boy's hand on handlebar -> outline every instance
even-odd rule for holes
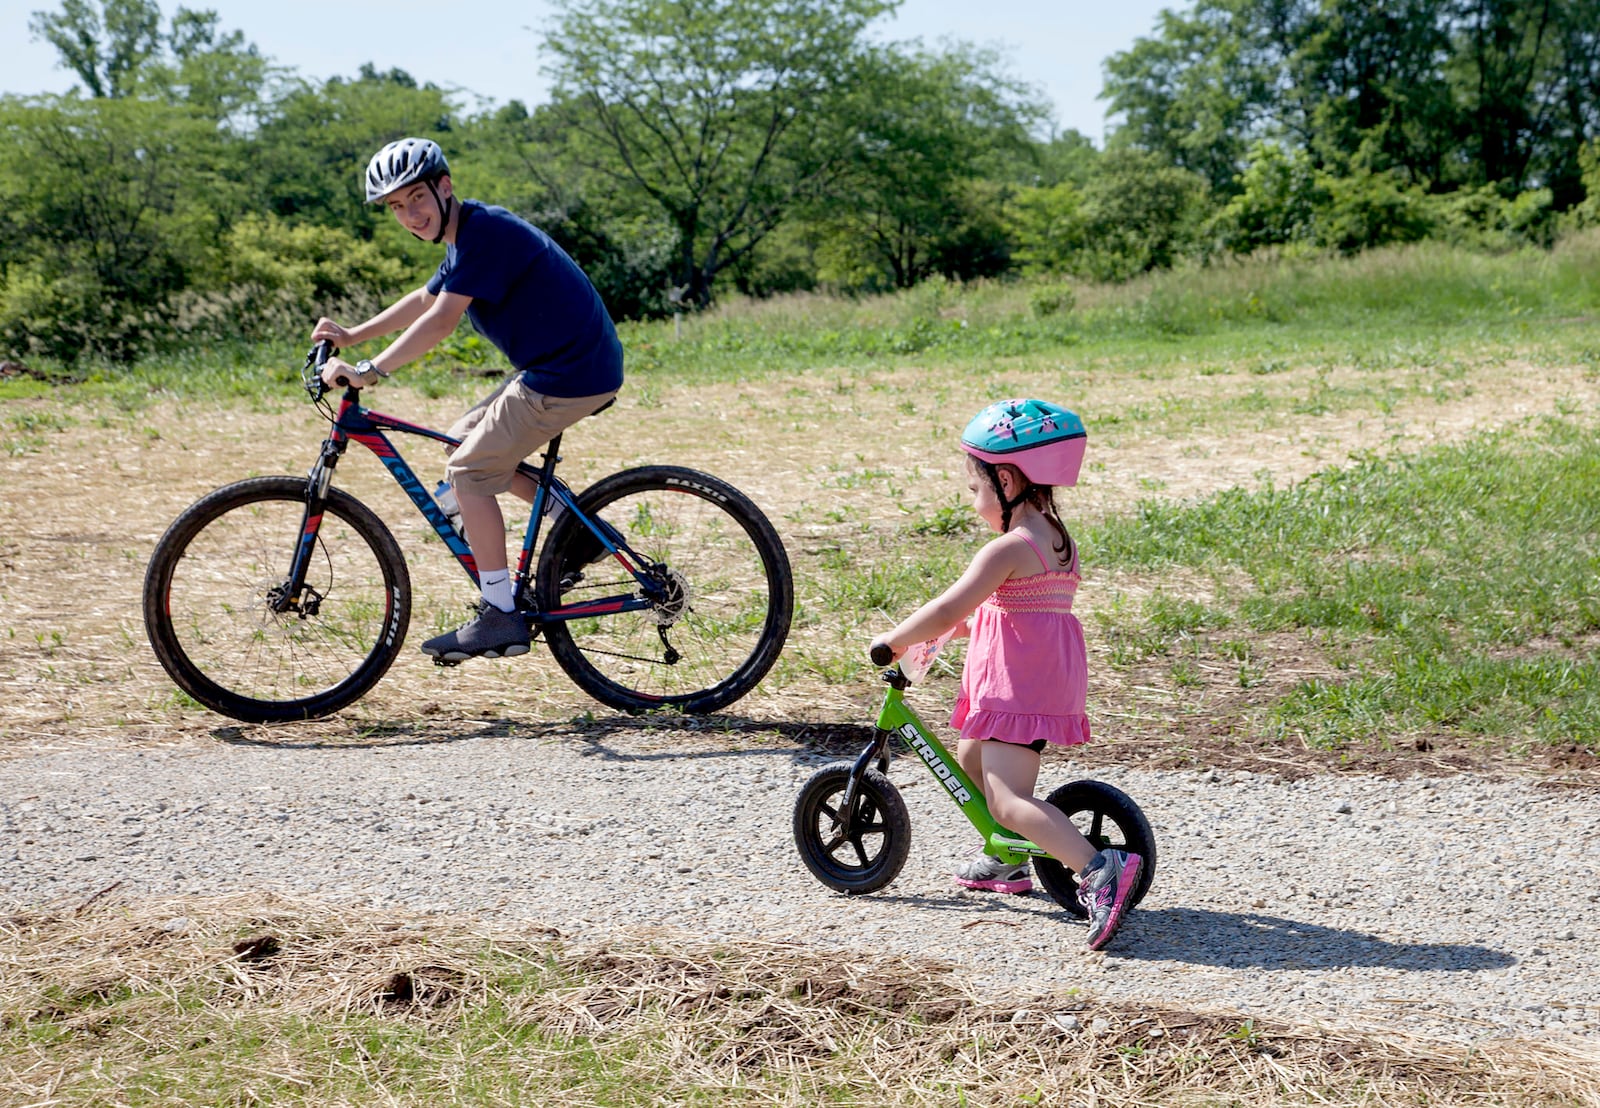
[[[337,356],[330,356],[324,364],[321,373],[322,380],[330,388],[336,389],[348,386],[359,389],[367,383],[363,375],[356,368]]]
[[[344,348],[354,345],[354,340],[350,331],[327,317],[321,317],[313,328],[312,341],[329,340],[337,347]]]

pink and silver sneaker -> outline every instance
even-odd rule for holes
[[[1103,947],[1116,933],[1137,884],[1142,862],[1140,855],[1114,849],[1100,850],[1078,876],[1078,900],[1086,911],[1090,926],[1088,946],[1094,951]]]
[[[957,869],[954,874],[956,883],[967,888],[1011,894],[1029,893],[1033,889],[1028,863],[1010,864],[992,856],[981,855]]]

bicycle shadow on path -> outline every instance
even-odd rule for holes
[[[870,725],[760,720],[731,715],[638,717],[618,714],[586,719],[531,721],[506,718],[379,721],[326,720],[258,725],[224,725],[209,731],[213,740],[229,745],[286,750],[364,750],[411,746],[429,746],[490,739],[571,740],[583,754],[617,762],[642,762],[770,754],[786,755],[795,758],[859,753],[874,736]]]
[[[1477,944],[1387,940],[1366,932],[1259,913],[1173,907],[1135,910],[1128,917],[1125,940],[1118,942],[1117,955],[1127,959],[1182,962],[1234,969],[1281,970],[1317,970],[1335,968],[1384,968],[1396,970],[1477,972],[1507,968],[1519,962],[1514,955]]]

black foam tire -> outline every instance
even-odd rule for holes
[[[845,831],[844,795],[852,772],[852,762],[836,762],[820,768],[805,783],[796,801],[793,816],[793,835],[804,864],[817,879],[832,889],[849,894],[871,893],[890,884],[898,875],[908,857],[911,834],[910,819],[902,797],[888,778],[873,768],[865,771],[857,787]]]
[[[1145,896],[1154,878],[1157,860],[1154,834],[1148,821],[1136,803],[1124,792],[1106,783],[1093,780],[1081,780],[1059,786],[1045,800],[1067,815],[1097,850],[1110,847],[1140,854],[1141,872],[1128,907],[1135,905]],[[1076,877],[1054,858],[1038,856],[1035,860],[1035,871],[1041,884],[1053,899],[1069,912],[1081,918],[1087,914],[1077,899]]]

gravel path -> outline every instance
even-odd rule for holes
[[[916,834],[901,878],[880,894],[850,899],[826,890],[803,869],[789,835],[790,810],[800,785],[827,757],[798,747],[666,732],[617,730],[598,742],[572,732],[545,738],[471,737],[419,745],[283,746],[264,744],[42,750],[0,761],[0,908],[83,899],[118,881],[117,895],[224,894],[260,888],[351,903],[442,909],[548,924],[588,938],[645,926],[686,929],[702,936],[791,938],[823,948],[864,948],[930,955],[970,967],[986,987],[1022,994],[1071,988],[1117,1001],[1154,1000],[1261,1016],[1394,1028],[1450,1040],[1554,1034],[1600,1042],[1600,807],[1595,792],[1466,777],[1400,780],[1345,775],[1288,782],[1255,774],[1097,770],[1142,803],[1163,851],[1154,888],[1107,953],[1086,952],[1083,927],[1046,898],[969,893],[948,884],[947,866],[972,848],[972,834],[922,771],[902,757],[890,773],[905,795]],[[1066,760],[1046,761],[1047,785],[1085,775]]]

